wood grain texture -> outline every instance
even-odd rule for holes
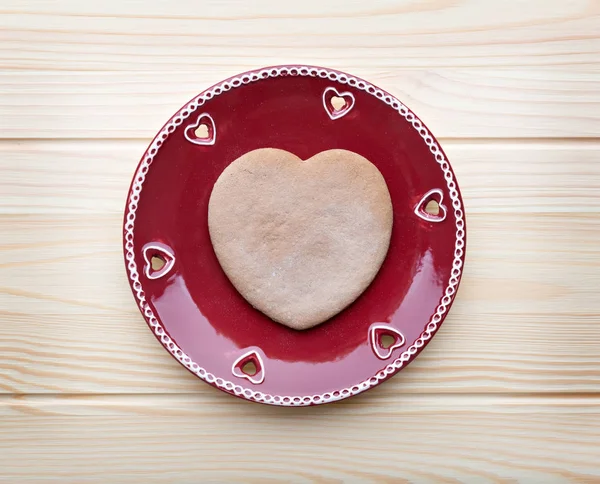
[[[562,1],[404,0],[277,2],[273,0],[184,0],[177,2],[0,0],[0,482],[231,482],[584,483],[600,481],[600,179],[600,2],[593,0]],[[347,401],[315,408],[284,409],[250,404],[228,396],[199,381],[167,354],[144,324],[127,283],[121,247],[122,215],[130,178],[151,137],[182,104],[213,83],[247,69],[292,62],[339,68],[367,79],[394,94],[415,111],[441,141],[455,171],[465,201],[468,230],[467,262],[458,298],[439,333],[416,361],[385,384]]]
[[[330,67],[353,67],[370,70],[379,67],[448,67],[532,66],[597,64],[600,45],[600,6],[596,0],[562,0],[504,1],[501,8],[484,0],[381,0],[368,2],[351,0],[311,1],[290,3],[267,0],[248,2],[241,0],[187,0],[176,2],[153,1],[144,3],[119,1],[87,2],[72,0],[49,3],[43,0],[2,0],[0,25],[5,41],[0,46],[2,68],[58,70],[157,70],[164,72],[220,66],[225,68],[297,62],[323,64]]]
[[[456,173],[468,213],[596,213],[600,211],[600,164],[598,160],[600,142],[593,141],[583,142],[570,140],[524,142],[520,141],[481,140],[476,142],[460,140],[442,140],[444,149]],[[0,140],[0,189],[3,193],[0,214],[85,214],[124,213],[126,195],[132,175],[150,140]]]
[[[72,411],[63,416],[64,406],[54,401],[26,406],[21,414],[18,401],[11,409],[0,405],[0,454],[4,460],[2,475],[10,482],[41,479],[40,470],[52,472],[52,478],[70,482],[106,482],[107,475],[117,482],[297,482],[504,483],[521,482],[584,483],[597,482],[597,457],[600,450],[600,412],[597,400],[582,399],[488,398],[450,398],[396,397],[394,402],[383,403],[372,398],[369,392],[350,401],[325,407],[292,409],[247,405],[223,395],[217,405],[207,405],[205,399],[165,397],[152,401],[147,398],[118,397],[99,404],[78,400],[71,401]]]
[[[397,97],[414,111],[428,126],[438,138],[598,138],[600,131],[600,81],[598,67],[577,66],[548,68],[458,69],[410,69],[399,65],[389,69],[369,69],[364,66],[349,70],[351,74],[364,77]],[[24,71],[11,70],[0,73],[0,138],[151,138],[180,107],[202,91],[221,80],[247,70],[248,66],[234,65],[172,71],[169,67],[148,72]],[[261,67],[265,63],[253,64],[253,68]]]

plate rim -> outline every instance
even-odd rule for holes
[[[266,67],[243,72],[212,85],[183,105],[163,126],[146,149],[136,168],[129,188],[123,220],[123,245],[125,266],[129,282],[137,304],[147,324],[164,348],[187,369],[207,383],[227,393],[250,401],[272,405],[293,407],[325,404],[349,398],[376,386],[396,374],[416,358],[437,332],[445,319],[455,299],[462,277],[466,253],[466,217],[460,190],[453,171],[445,153],[429,129],[407,106],[394,96],[369,82],[356,76],[334,69],[308,65],[291,64]],[[452,270],[442,297],[435,311],[417,340],[384,368],[369,378],[352,386],[316,395],[273,395],[264,393],[212,374],[193,361],[169,336],[145,298],[138,268],[135,260],[134,243],[135,217],[145,178],[155,157],[166,139],[188,118],[209,100],[229,90],[262,80],[281,76],[321,77],[365,91],[391,107],[413,126],[428,147],[443,173],[455,218],[455,239]]]

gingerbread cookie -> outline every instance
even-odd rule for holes
[[[208,221],[210,236],[217,258],[230,281],[250,304],[277,322],[298,330],[310,328],[327,320],[351,304],[372,282],[385,258],[389,245],[393,221],[392,203],[384,178],[372,162],[353,152],[337,149],[322,152],[305,161],[284,150],[265,148],[246,153],[229,165],[215,182],[209,203]]]

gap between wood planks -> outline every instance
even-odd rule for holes
[[[500,137],[496,138],[468,137],[439,137],[435,137],[441,145],[447,144],[458,145],[500,145],[504,146],[509,145],[587,145],[585,146],[600,144],[600,137],[521,137]],[[78,143],[82,144],[91,143],[101,143],[105,142],[126,144],[127,143],[145,143],[149,145],[153,138],[149,137],[104,137],[100,138],[90,137],[56,137],[52,138],[40,137],[14,138],[0,138],[0,150],[3,145],[13,144],[38,143],[56,144],[65,143]]]
[[[168,392],[158,393],[144,392],[94,393],[52,392],[0,393],[0,404],[10,400],[51,401],[91,401],[98,399],[117,402],[123,400],[144,400],[148,398],[165,401],[192,401],[207,400],[216,396],[228,396],[223,392],[199,380],[199,384],[203,387],[197,392],[184,392],[176,393]],[[398,399],[405,401],[418,401],[431,403],[443,401],[452,404],[464,403],[466,397],[470,402],[491,403],[509,402],[514,403],[537,400],[560,402],[564,402],[576,400],[591,400],[598,399],[600,404],[600,389],[596,392],[573,392],[569,391],[553,392],[544,391],[536,392],[463,392],[425,393],[397,394]],[[377,389],[381,391],[386,383],[385,382],[369,391],[341,402],[348,402],[369,396],[379,400],[395,397],[390,391],[376,395]],[[213,395],[207,395],[206,391],[214,393]]]
[[[404,407],[406,411],[421,412],[431,409],[459,410],[468,408],[484,410],[516,408],[539,412],[542,406],[554,411],[558,408],[568,411],[595,412],[600,414],[600,393],[593,392],[551,393],[547,392],[513,393],[478,393],[408,394],[385,392],[383,387],[373,389],[348,399],[325,405],[314,406],[311,408],[330,409],[337,407],[361,407],[361,412],[378,411],[391,407]],[[175,411],[196,412],[218,412],[221,407],[247,405],[249,409],[259,409],[278,408],[277,406],[254,404],[226,394],[203,383],[204,391],[197,393],[158,394],[146,393],[77,394],[73,393],[58,394],[54,393],[14,394],[0,394],[0,417],[5,416],[7,411],[70,414],[74,408],[103,409],[117,409],[139,411],[159,409],[168,413]]]

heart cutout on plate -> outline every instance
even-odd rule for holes
[[[196,122],[186,127],[184,132],[185,138],[193,144],[202,145],[214,145],[216,141],[216,126],[212,117],[207,113],[201,113],[197,119]]]
[[[401,347],[405,344],[405,339],[402,333],[388,324],[376,323],[371,326],[369,338],[372,348],[378,358],[385,360],[389,358],[394,350]]]
[[[143,248],[143,255],[145,262],[145,275],[150,279],[157,279],[167,274],[173,268],[175,261],[175,257],[171,248],[164,244],[156,242],[146,244]]]
[[[426,221],[433,222],[442,222],[446,217],[447,211],[446,207],[443,203],[443,192],[439,189],[432,189],[424,195],[414,209],[415,214]],[[434,201],[437,205],[437,213],[428,210],[428,204]]]
[[[254,384],[259,384],[263,382],[265,377],[265,373],[264,364],[259,352],[255,349],[251,349],[236,359],[232,366],[232,372],[235,377],[246,379]]]
[[[355,102],[355,99],[353,94],[349,92],[339,92],[333,87],[327,87],[323,94],[323,105],[329,117],[333,120],[339,119],[349,113],[354,106]]]
[[[391,236],[393,211],[390,195],[385,180],[375,165],[360,155],[346,150],[331,150],[322,152],[305,161],[291,153],[280,149],[264,148],[246,153],[229,165],[219,177],[210,196],[208,216],[209,231],[215,253],[229,280],[250,304],[274,320],[291,328],[301,330],[320,324],[346,308],[371,284],[386,256]]]

